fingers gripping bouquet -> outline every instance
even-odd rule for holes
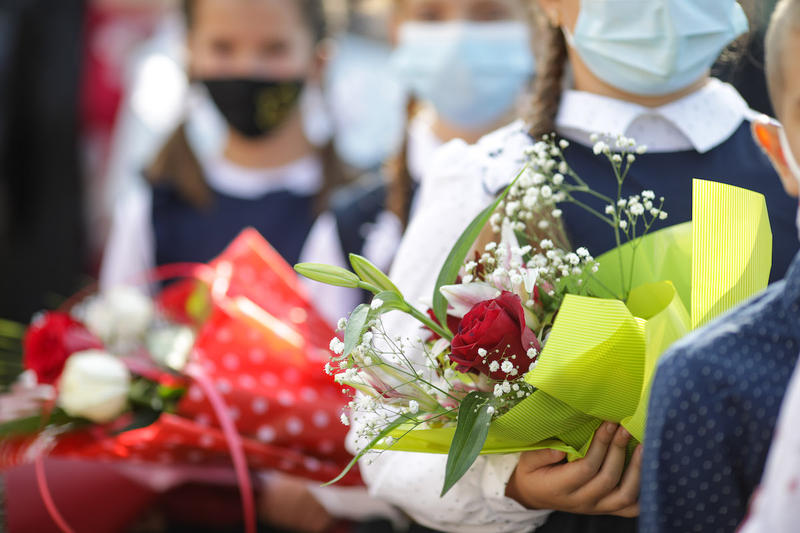
[[[453,248],[438,277],[430,309],[425,314],[408,302],[392,281],[361,257],[351,256],[352,272],[325,265],[297,264],[298,272],[318,281],[368,290],[376,294],[370,305],[361,305],[339,323],[345,339],[330,342],[334,356],[327,369],[338,382],[358,390],[341,421],[359,420],[363,448],[352,464],[370,450],[398,450],[449,454],[442,494],[459,481],[480,453],[505,453],[544,448],[564,450],[572,460],[583,456],[603,419],[620,423],[640,442],[643,438],[649,382],[659,356],[675,339],[766,286],[769,270],[768,249],[772,244],[763,196],[736,188],[695,180],[692,222],[652,232],[654,225],[668,218],[664,199],[648,189],[634,196],[610,198],[592,190],[564,158],[567,142],[551,136],[529,148],[529,161],[509,187],[469,225]],[[618,247],[596,259],[587,248],[571,246],[558,207],[570,202],[590,212],[614,237]],[[620,190],[636,157],[645,151],[630,139],[595,137],[594,152],[607,159]],[[383,314],[400,311],[409,314],[425,328],[416,339],[398,339],[384,328]],[[605,210],[596,210],[584,200],[589,196],[602,200]],[[740,211],[735,220],[721,216],[731,204]]]

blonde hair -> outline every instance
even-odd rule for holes
[[[789,31],[800,32],[800,0],[781,0],[773,13],[766,39],[766,63],[767,79],[771,98],[776,109],[780,103],[780,97],[785,81],[784,70],[785,49]]]

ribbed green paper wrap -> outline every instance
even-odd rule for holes
[[[538,389],[531,396],[492,422],[482,454],[513,452],[549,448],[567,451],[571,460],[584,455],[596,429],[604,419],[620,423],[639,441],[643,440],[650,385],[659,358],[673,342],[766,287],[770,271],[772,239],[764,196],[757,193],[711,181],[695,180],[693,190],[693,221],[650,234],[638,242],[634,264],[631,260],[633,248],[631,242],[598,258],[599,266],[598,279],[604,288],[624,294],[620,265],[633,265],[632,287],[628,301],[567,295],[535,368],[523,378]],[[436,453],[448,453],[455,428],[397,431],[391,450]]]

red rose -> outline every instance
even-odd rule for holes
[[[27,331],[24,340],[24,366],[36,373],[39,383],[53,384],[57,381],[63,370],[67,358],[74,353],[90,349],[103,349],[103,343],[93,335],[79,322],[66,313],[56,312],[48,312],[35,319]]]
[[[499,381],[520,379],[535,359],[528,356],[529,348],[541,349],[536,336],[526,325],[524,312],[520,297],[505,290],[498,298],[482,302],[473,307],[464,317],[452,342],[450,358],[457,365],[456,369],[462,372],[479,372]],[[511,365],[508,373],[502,369],[506,361]]]
[[[457,333],[460,322],[460,318],[447,314],[447,323],[448,329],[453,333]],[[427,314],[437,325],[441,325],[433,310],[434,309],[428,309]],[[430,340],[434,341],[438,340],[442,337],[425,326],[424,330],[425,329],[431,332]]]

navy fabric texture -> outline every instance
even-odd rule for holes
[[[623,197],[639,194],[644,190],[653,190],[657,197],[665,197],[664,210],[668,212],[668,220],[655,222],[653,231],[691,220],[692,180],[698,178],[725,183],[765,194],[773,235],[773,265],[770,281],[782,279],[799,247],[795,220],[797,201],[786,194],[777,175],[766,157],[753,141],[749,122],[745,121],[730,139],[705,154],[694,151],[639,154],[623,186]],[[562,208],[567,229],[575,246],[586,246],[595,257],[615,247],[612,229],[598,226],[598,219],[575,204],[563,203]],[[615,199],[617,194],[617,181],[605,157],[595,155],[591,148],[572,142],[565,152],[566,161],[592,189]],[[576,198],[603,213],[605,207],[601,201],[588,195],[577,193]]]
[[[642,482],[640,531],[649,533],[734,532],[746,514],[749,501],[761,478],[782,400],[800,353],[800,257],[798,253],[785,280],[772,285],[762,294],[677,343],[662,359],[652,386],[646,435]]]
[[[154,186],[153,190],[152,209],[152,221],[155,237],[156,261],[157,265],[179,262],[206,262],[217,256],[245,227],[254,227],[277,250],[290,265],[297,263],[303,247],[315,219],[313,208],[314,197],[297,195],[284,190],[266,194],[258,198],[248,199],[234,197],[215,192],[213,201],[209,207],[200,209],[186,202],[172,186]]]

